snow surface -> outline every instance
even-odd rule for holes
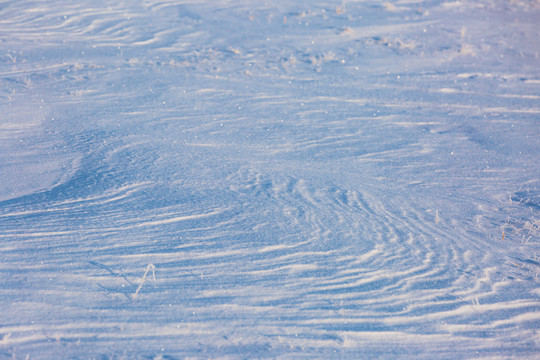
[[[0,359],[180,359],[184,358],[391,359],[535,358],[540,350],[540,2],[536,0],[268,1],[84,0],[74,1],[2,0],[0,6]]]

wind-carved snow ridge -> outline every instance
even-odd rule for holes
[[[218,358],[357,359],[534,358],[539,351],[540,297],[539,103],[540,9],[536,1],[320,1],[160,1],[118,2],[104,0],[71,2],[7,1],[0,8],[2,48],[0,55],[0,223],[0,358],[45,359],[57,358],[152,359]]]

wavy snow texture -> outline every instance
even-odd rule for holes
[[[165,1],[116,2],[103,0],[70,2],[4,1],[0,7],[1,57],[0,190],[1,358],[90,358],[534,358],[539,350],[539,205],[538,128],[540,73],[538,69],[540,9],[535,1],[402,1],[383,3],[376,1],[263,2],[257,1]]]

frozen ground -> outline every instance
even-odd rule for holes
[[[1,0],[0,9],[0,359],[180,359],[184,358],[393,359],[535,358],[540,349],[540,2],[536,0],[391,1],[251,1],[93,0],[75,1]]]

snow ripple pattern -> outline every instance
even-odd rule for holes
[[[102,1],[4,1],[0,7],[0,31],[4,50],[0,56],[0,142],[0,300],[0,358],[179,358],[534,358],[540,349],[539,226],[540,73],[537,66],[540,10],[534,1],[420,2],[337,1],[333,2],[183,1],[151,0],[124,2]]]

